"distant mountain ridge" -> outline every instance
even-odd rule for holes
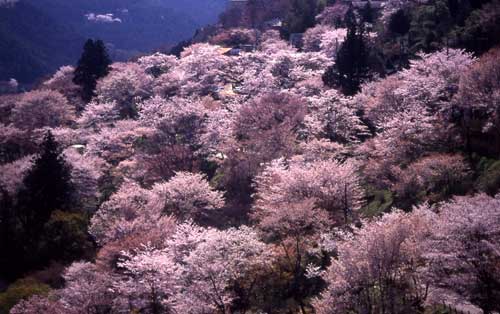
[[[218,16],[225,8],[227,0],[73,0],[21,0],[13,6],[0,7],[0,81],[14,78],[23,83],[31,83],[42,76],[51,73],[62,64],[74,64],[86,38],[100,38],[112,47],[111,53],[115,60],[125,59],[136,54],[149,52],[160,47],[172,45],[193,35],[197,28],[216,21]],[[107,14],[114,19],[107,21],[87,18],[91,14],[103,16]]]
[[[71,27],[64,26],[37,8],[25,2],[19,2],[14,7],[0,8],[0,80],[6,80],[10,78],[14,78],[23,83],[29,83],[57,68],[60,64],[69,64],[73,63],[81,47],[84,37],[75,32]]]

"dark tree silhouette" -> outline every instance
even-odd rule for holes
[[[368,23],[373,24],[375,21],[376,17],[376,13],[371,4],[371,1],[368,1],[365,5],[359,12],[364,23]]]
[[[318,12],[318,5],[317,0],[293,0],[291,3],[290,9],[285,20],[285,28],[284,33],[288,36],[293,33],[303,33],[309,28],[315,26],[315,17]]]
[[[389,22],[389,30],[393,33],[402,36],[406,34],[407,34],[410,29],[410,19],[407,15],[404,10],[398,10],[392,15],[391,16]]]
[[[11,262],[12,263],[13,256],[18,256],[18,251],[19,243],[16,243],[16,221],[15,221],[13,201],[11,197],[5,189],[0,186],[0,252],[3,252],[0,255],[0,278],[6,278],[12,270]]]
[[[347,95],[353,95],[358,91],[361,83],[367,77],[369,69],[368,54],[364,40],[364,29],[362,25],[358,25],[352,8],[346,13],[345,22],[348,29],[346,38],[339,51],[334,65],[327,68],[323,76],[324,84],[330,87],[337,87],[341,88],[342,92]]]
[[[72,202],[73,187],[71,182],[70,169],[63,158],[59,146],[50,131],[46,135],[42,144],[39,155],[33,161],[33,165],[24,178],[22,186],[18,191],[15,198],[10,197],[7,192],[0,188],[0,248],[5,258],[0,258],[0,279],[14,279],[28,270],[44,266],[51,257],[44,248],[53,240],[44,236],[44,227],[56,210],[69,210]]]
[[[82,98],[88,103],[94,95],[95,90],[98,79],[105,76],[109,73],[109,66],[111,61],[104,43],[100,40],[96,40],[88,39],[84,46],[82,54],[78,62],[77,67],[75,70],[73,81],[76,84],[81,86],[82,90]]]
[[[23,181],[23,186],[18,193],[17,215],[19,215],[21,225],[23,230],[30,235],[35,235],[42,229],[44,224],[48,221],[53,211],[60,209],[69,209],[73,190],[71,179],[70,169],[61,154],[61,149],[49,130],[46,135],[42,144],[40,154],[35,158],[32,169],[28,173]]]

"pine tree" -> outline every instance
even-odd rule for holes
[[[41,146],[41,152],[34,160],[32,169],[28,173],[23,181],[23,187],[19,190],[18,195],[17,213],[20,223],[25,234],[29,237],[37,235],[49,219],[54,210],[60,210],[69,209],[73,188],[71,181],[70,169],[61,154],[61,150],[50,131],[47,133]]]
[[[342,91],[345,95],[353,95],[358,91],[361,83],[367,77],[369,68],[368,65],[368,54],[364,40],[364,30],[363,25],[358,25],[352,7],[347,13],[345,19],[345,23],[348,30],[346,39],[342,45],[337,56],[335,64],[327,69],[323,76],[324,84],[330,87],[340,87]]]
[[[84,46],[83,52],[75,70],[73,81],[76,84],[82,86],[82,97],[86,102],[90,101],[94,94],[98,79],[105,76],[109,73],[109,66],[111,61],[104,43],[100,40],[96,40],[88,39]]]

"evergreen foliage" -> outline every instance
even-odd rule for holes
[[[71,181],[70,167],[65,162],[58,144],[52,134],[48,131],[41,146],[41,152],[34,160],[33,165],[24,178],[22,186],[17,193],[16,198],[17,202],[13,203],[6,194],[2,198],[3,204],[1,221],[3,233],[2,237],[5,241],[2,245],[2,250],[9,259],[1,260],[2,275],[6,277],[15,276],[36,265],[40,266],[45,264],[51,257],[45,249],[52,240],[43,241],[44,227],[55,210],[69,210],[71,205],[73,189]]]
[[[41,147],[40,155],[35,159],[33,167],[26,176],[23,182],[23,187],[18,194],[18,201],[19,213],[21,216],[21,222],[25,230],[32,229],[37,232],[49,218],[54,210],[59,209],[68,209],[70,204],[72,189],[70,170],[62,155],[59,146],[51,132],[47,132]]]
[[[389,23],[389,30],[393,33],[401,36],[407,34],[410,29],[410,21],[408,16],[404,10],[400,9],[391,16]]]
[[[318,4],[317,0],[292,0],[291,3],[291,8],[285,20],[285,32],[287,36],[293,33],[302,33],[315,24],[315,17],[318,12]]]
[[[361,84],[368,74],[368,54],[364,38],[364,27],[356,22],[356,18],[351,8],[346,15],[345,21],[347,28],[347,36],[338,53],[336,63],[327,69],[323,77],[324,84],[330,87],[340,87],[345,95],[354,95],[359,89]]]
[[[81,86],[82,90],[82,97],[85,101],[89,102],[94,95],[94,92],[97,84],[97,80],[105,76],[109,73],[109,66],[111,61],[103,41],[88,39],[84,46],[82,55],[78,62],[77,68],[75,70],[73,82],[76,84]]]

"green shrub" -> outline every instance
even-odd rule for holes
[[[369,218],[381,215],[383,213],[389,211],[393,204],[393,195],[391,191],[387,190],[374,190],[369,193],[368,198],[369,200],[366,206],[361,209],[361,213],[364,217]]]
[[[500,189],[500,160],[495,161],[482,161],[479,163],[480,169],[480,174],[476,182],[476,188],[480,191],[487,193],[490,195],[495,195]]]
[[[0,294],[0,314],[8,314],[11,308],[17,304],[20,300],[29,298],[34,295],[47,295],[51,289],[48,285],[41,283],[31,277],[26,278],[20,279],[10,285],[6,291]]]
[[[80,258],[87,251],[92,247],[87,231],[88,220],[86,216],[82,213],[65,212],[61,211],[55,211],[51,216],[49,221],[45,224],[43,236],[42,250],[49,260],[56,260],[69,261]]]

